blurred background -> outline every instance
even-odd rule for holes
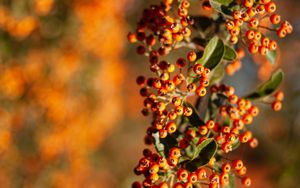
[[[119,188],[130,187],[132,181],[139,179],[133,173],[133,168],[142,154],[144,131],[151,121],[141,115],[142,99],[139,95],[139,90],[135,83],[136,76],[149,73],[145,65],[146,59],[135,54],[136,45],[129,45],[126,36],[129,31],[133,31],[143,9],[151,3],[157,3],[157,0],[112,0],[108,1],[100,0],[0,0],[0,182],[1,188]],[[246,146],[241,148],[237,156],[245,160],[255,188],[299,187],[300,183],[300,73],[300,34],[300,9],[296,0],[278,1],[278,9],[282,16],[294,25],[294,34],[280,41],[279,62],[273,66],[260,57],[244,58],[242,70],[231,77],[226,77],[226,83],[236,86],[238,94],[246,94],[256,87],[259,82],[268,79],[271,72],[280,66],[284,69],[286,76],[282,89],[287,94],[282,112],[272,112],[270,105],[261,105],[262,110],[260,117],[254,121],[253,129],[260,141],[259,148],[252,150]],[[198,0],[193,0],[197,6],[192,9],[198,14],[203,12]]]

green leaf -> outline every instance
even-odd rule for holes
[[[205,48],[203,56],[198,60],[197,59],[196,64],[201,64],[206,67],[212,70],[220,63],[223,57],[225,49],[224,46],[223,41],[221,40],[216,36],[209,41],[209,42]]]
[[[231,16],[232,15],[232,11],[227,7],[229,4],[230,3],[226,3],[225,0],[224,1],[225,4],[219,3],[223,0],[209,0],[209,1],[211,5],[214,10],[223,14]]]
[[[166,158],[167,158],[169,154],[169,150],[177,145],[177,141],[173,136],[169,135],[165,138],[160,138],[158,131],[157,133],[153,133],[152,135],[155,141],[154,144],[157,151],[160,155]]]
[[[278,88],[282,81],[284,77],[284,74],[282,70],[280,69],[273,73],[270,79],[261,85],[256,89],[256,91],[249,95],[244,98],[250,99],[254,99],[261,98],[267,96],[271,94]]]
[[[191,16],[191,17],[194,21],[193,27],[196,29],[203,31],[204,31],[210,27],[212,26],[214,21],[210,18],[206,16]]]
[[[196,170],[200,167],[206,165],[215,154],[217,150],[217,145],[216,141],[212,138],[209,138],[198,145],[195,152],[193,159],[185,164],[186,169],[187,169],[192,172]]]
[[[229,184],[225,186],[222,187],[224,188],[234,188],[235,186],[235,175],[230,173],[229,176]]]
[[[225,46],[225,50],[223,59],[226,60],[231,61],[236,59],[237,58],[237,54],[235,50],[232,48],[226,45]]]
[[[212,76],[209,78],[210,82],[210,86],[211,85],[218,83],[221,79],[222,80],[225,75],[225,67],[224,63],[220,63],[212,72],[210,75]]]
[[[190,123],[193,127],[200,127],[198,126],[203,125],[205,124],[201,118],[200,117],[198,113],[196,108],[191,104],[187,102],[186,103],[185,101],[184,106],[189,107],[191,107],[193,111],[192,115],[188,117],[188,119]]]
[[[233,2],[233,0],[213,0],[213,1],[223,5],[228,6],[229,4]]]
[[[266,56],[267,60],[272,64],[275,64],[277,59],[277,51],[276,50],[270,51],[272,50],[268,50]]]

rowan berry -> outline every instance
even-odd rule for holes
[[[184,183],[183,187],[186,188],[193,188],[193,184],[191,182],[187,182],[185,183]]]
[[[228,97],[229,102],[233,104],[236,104],[238,100],[238,96],[236,95],[232,95]]]
[[[178,182],[174,184],[173,188],[183,188],[183,185],[179,182]]]
[[[177,172],[177,176],[178,180],[182,181],[187,180],[188,176],[188,171],[184,169],[179,169]]]
[[[257,41],[261,40],[262,36],[261,32],[257,31],[255,33],[254,39]]]
[[[250,28],[258,28],[256,27],[260,24],[259,23],[258,19],[254,18],[251,18],[248,25],[249,25]]]
[[[178,74],[174,76],[173,81],[175,85],[180,85],[185,79],[185,78],[183,74]]]
[[[179,68],[183,68],[186,64],[187,63],[185,59],[181,58],[179,58],[178,60],[177,58],[176,64]]]
[[[236,26],[235,26],[230,30],[230,34],[233,36],[235,36],[239,35],[240,31],[240,27]]]
[[[278,42],[274,41],[271,40],[269,44],[269,49],[272,50],[276,50],[277,48],[277,43]]]
[[[210,175],[209,180],[210,178],[210,183],[215,183],[219,184],[219,175],[215,173],[214,173]]]
[[[276,11],[276,4],[274,2],[270,2],[266,4],[265,3],[265,8],[267,12],[272,13]]]
[[[265,13],[266,11],[264,5],[258,5],[256,9],[257,13],[260,15],[266,14]]]
[[[205,0],[204,2],[203,0],[202,7],[203,9],[207,11],[211,11],[212,9],[211,5],[210,4],[209,0]]]
[[[183,115],[183,107],[181,106],[176,106],[178,107],[174,107],[176,108],[174,109],[176,114],[179,116]]]
[[[183,115],[186,116],[191,116],[193,112],[192,108],[190,107],[185,107],[183,110]]]
[[[199,180],[206,179],[207,177],[207,173],[205,169],[204,168],[200,168],[195,171],[195,172]]]
[[[189,129],[185,131],[185,135],[186,139],[191,140],[195,138],[196,136],[196,131],[192,129]]]
[[[143,46],[138,46],[136,51],[137,51],[138,54],[141,55],[145,54],[146,50],[147,49]]]
[[[259,53],[262,55],[266,55],[268,50],[269,49],[264,46],[260,46],[259,49]]]
[[[250,43],[248,48],[249,52],[254,54],[258,52],[259,47],[254,43]]]
[[[205,87],[207,87],[209,84],[209,79],[206,77],[201,77],[200,80],[200,84]]]
[[[230,21],[226,22],[226,27],[228,30],[232,30],[235,26],[235,23],[233,21]]]
[[[232,145],[228,142],[226,142],[222,144],[221,149],[226,153],[230,153],[228,152],[232,151]]]
[[[259,0],[262,2],[260,3],[266,4],[272,1],[270,0]]]
[[[208,133],[208,128],[205,126],[200,126],[198,130],[200,135],[204,136],[205,135]]]
[[[168,134],[168,131],[164,129],[160,129],[162,130],[159,130],[159,134],[160,138],[166,138]]]
[[[163,182],[159,184],[159,188],[169,188],[168,184],[164,182]]]
[[[279,24],[281,20],[281,16],[277,14],[273,14],[270,16],[270,20],[272,24]]]
[[[180,149],[175,147],[174,147],[170,149],[169,154],[170,157],[179,158],[181,155]]]
[[[261,43],[263,46],[268,48],[268,47],[270,43],[270,39],[266,37],[265,37],[261,39]]]
[[[286,37],[287,31],[286,33],[286,29],[281,27],[281,29],[280,27],[277,31],[277,36],[281,38],[282,38]]]
[[[249,146],[252,148],[256,148],[258,145],[258,140],[255,138],[251,138],[249,141]]]
[[[150,166],[149,171],[150,174],[157,174],[159,170],[159,165],[158,164],[154,164]]]
[[[220,176],[220,183],[223,187],[224,186],[229,184],[229,174],[222,172]]]
[[[239,170],[242,169],[242,168],[244,165],[242,160],[233,160],[232,162],[232,166],[235,170]]]
[[[165,82],[165,89],[170,92],[174,90],[175,89],[175,85],[173,81],[169,80]]]
[[[244,0],[243,3],[244,6],[248,8],[252,7],[254,3],[254,0]]]
[[[241,11],[237,10],[233,11],[232,15],[235,20],[242,18],[241,17]]]
[[[189,145],[189,140],[187,139],[181,139],[179,142],[179,148],[184,149],[188,147]]]
[[[245,35],[247,39],[251,40],[254,39],[255,35],[255,31],[251,30],[247,30]]]
[[[230,164],[226,163],[224,163],[221,168],[223,172],[227,173],[230,172],[231,168]]]
[[[272,104],[272,109],[275,111],[280,111],[282,107],[282,103],[279,101],[274,101]]]
[[[139,182],[133,182],[131,187],[134,188],[142,188],[142,184]]]
[[[198,75],[200,75],[204,72],[204,68],[202,64],[195,64],[193,68],[194,73]]]
[[[239,27],[243,25],[244,21],[241,19],[236,19],[235,21],[234,19],[234,24],[235,26],[239,26]]]
[[[196,88],[196,94],[201,97],[205,96],[207,91],[206,92],[206,88],[200,85],[200,86]]]
[[[196,174],[197,173],[190,173],[188,176],[188,182],[195,183],[196,182],[198,178]]]
[[[205,126],[209,129],[213,129],[215,125],[215,122],[212,120],[208,120],[205,125],[207,125]]]
[[[246,12],[249,16],[249,17],[253,17],[257,14],[257,10],[253,7],[249,8],[248,8]]]
[[[244,176],[247,172],[247,168],[244,166],[239,170],[237,170],[237,174],[241,175],[239,176]]]
[[[171,166],[176,166],[178,163],[178,158],[170,157],[169,157],[167,161],[170,167]]]
[[[197,87],[196,84],[192,83],[188,84],[187,88],[189,92],[195,92]]]
[[[175,123],[173,122],[169,122],[166,127],[167,130],[169,134],[172,134],[176,131],[177,127]]]
[[[249,177],[245,177],[243,178],[242,179],[242,185],[247,187],[251,186],[251,179]]]
[[[276,92],[274,96],[275,96],[276,100],[281,101],[285,100],[284,99],[284,93],[281,91],[277,91],[279,92]]]
[[[195,52],[196,51],[190,51],[187,55],[187,57],[188,61],[193,62],[196,60],[197,56]]]
[[[137,41],[137,37],[135,33],[128,33],[127,38],[130,43],[135,43]]]

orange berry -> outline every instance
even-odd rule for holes
[[[200,86],[196,88],[196,92],[198,96],[202,97],[206,95],[206,91],[207,92],[205,87],[201,86]]]
[[[235,36],[239,35],[240,31],[240,27],[236,26],[234,27],[230,30],[230,34],[233,36]]]
[[[183,68],[186,64],[186,60],[182,58],[178,58],[180,59],[177,59],[176,64],[178,67]]]
[[[205,0],[202,5],[202,8],[207,11],[211,11],[212,9],[212,8],[209,1],[207,0]]]
[[[173,2],[173,0],[164,0],[164,3],[168,5],[172,4]]]
[[[268,47],[270,43],[270,39],[266,37],[265,37],[261,39],[261,42],[262,46]]]
[[[215,125],[215,122],[212,120],[210,120],[206,122],[206,127],[209,129],[213,129]]]
[[[258,140],[255,138],[251,138],[249,141],[249,146],[252,148],[256,148],[258,145]]]
[[[228,142],[224,142],[226,143],[223,143],[221,147],[222,149],[225,153],[230,153],[228,152],[232,151],[232,145]]]
[[[193,188],[193,184],[191,182],[187,182],[185,183],[184,183],[183,187],[186,188]]]
[[[183,111],[183,115],[189,117],[187,116],[191,116],[193,112],[192,108],[188,107],[185,107]]]
[[[258,19],[254,18],[251,18],[248,25],[249,25],[250,28],[258,28],[256,27],[260,24],[259,23]]]
[[[191,51],[187,54],[187,58],[190,62],[194,62],[196,60],[197,56],[195,52],[196,51]]]
[[[281,101],[285,100],[284,99],[284,93],[281,91],[279,91],[275,93],[275,96],[276,100]]]
[[[233,160],[232,162],[232,166],[235,170],[239,170],[242,169],[242,168],[244,165],[242,160]]]
[[[237,174],[241,175],[239,176],[244,176],[247,172],[247,168],[244,166],[239,170],[237,170]]]
[[[223,172],[222,174],[221,172],[220,179],[220,183],[223,187],[224,186],[229,184],[229,174]]]
[[[227,173],[230,172],[231,168],[230,164],[226,163],[224,163],[221,168],[222,168],[222,171]]]
[[[270,2],[266,4],[265,3],[265,8],[267,12],[272,13],[276,11],[276,7],[277,8],[275,3],[274,2]]]
[[[191,83],[189,84],[188,84],[187,88],[189,92],[195,92],[197,87],[195,83]]]
[[[280,111],[282,107],[282,103],[280,101],[276,101],[272,103],[272,109],[275,111]]]
[[[159,129],[159,134],[160,138],[166,138],[168,134],[168,131],[163,129],[161,129],[160,131]]]
[[[241,17],[241,12],[237,10],[236,10],[234,11],[233,11],[232,15],[235,20],[238,19],[242,18]]]
[[[152,167],[149,168],[149,172],[150,174],[154,174],[158,173],[159,169],[159,165],[158,164],[154,164],[150,166]]]
[[[262,55],[266,55],[268,50],[269,49],[264,46],[260,46],[259,49],[259,53]]]
[[[178,158],[181,156],[180,149],[175,147],[173,148],[171,148],[169,152],[169,156],[171,157]]]
[[[276,50],[278,45],[277,46],[277,42],[272,40],[271,40],[268,47],[270,50]]]
[[[254,3],[254,0],[244,0],[243,3],[244,6],[248,8],[252,7]]]
[[[178,182],[174,184],[173,188],[183,188],[183,185],[179,182]]]
[[[205,135],[208,133],[208,128],[205,126],[200,126],[198,130],[200,135],[204,136]]]
[[[261,0],[261,3],[266,4],[272,1],[270,0]]]
[[[282,38],[286,37],[287,33],[285,28],[279,28],[277,31],[277,36],[281,38]]]
[[[250,7],[252,8],[249,8],[246,12],[249,16],[250,17],[254,17],[257,13],[256,9],[254,7]]]
[[[204,72],[204,68],[202,64],[195,64],[193,68],[194,73],[198,75],[200,75]]]
[[[184,169],[179,169],[177,172],[177,176],[178,180],[183,181],[183,180],[187,180],[188,176],[188,171]]]
[[[255,31],[251,30],[247,30],[245,35],[247,39],[251,40],[254,39],[255,35]]]
[[[169,188],[168,184],[164,182],[163,182],[159,184],[158,188]]]
[[[173,97],[172,100],[172,104],[177,107],[178,106],[180,106],[182,102],[182,100],[178,97]]]
[[[256,10],[259,15],[263,15],[265,13],[265,9],[264,5],[258,5],[256,9]]]
[[[137,40],[136,34],[134,33],[128,33],[127,38],[130,43],[135,43]]]
[[[254,43],[250,43],[248,48],[249,52],[254,54],[258,52],[258,46]]]
[[[173,122],[169,122],[166,127],[167,130],[169,134],[172,134],[176,131],[177,127],[175,123]]]
[[[178,163],[178,158],[170,157],[169,157],[167,161],[167,163],[171,166],[176,166]]]
[[[217,183],[218,185],[219,181],[219,175],[215,173],[211,174],[212,175],[208,178],[210,179],[210,183]]]
[[[270,16],[270,20],[272,24],[279,24],[281,20],[281,16],[277,14],[273,14]]]
[[[262,34],[258,31],[256,31],[255,34],[254,39],[257,41],[261,40]]]
[[[243,25],[244,21],[241,19],[235,19],[234,21],[234,25],[236,26],[240,26],[239,27]]]
[[[251,179],[248,177],[244,177],[242,180],[242,185],[247,187],[251,186]]]
[[[207,173],[205,169],[204,168],[200,168],[195,171],[195,172],[199,180],[201,180],[207,178]]]
[[[178,106],[174,109],[175,111],[175,113],[179,116],[183,115],[183,107],[182,106]]]
[[[195,183],[196,182],[198,178],[196,173],[190,173],[188,176],[188,182]]]
[[[232,30],[234,28],[235,24],[233,21],[227,21],[226,23],[226,27],[228,30]]]
[[[236,36],[232,36],[230,37],[230,41],[232,44],[236,44],[238,41],[238,37]]]
[[[258,107],[254,106],[253,106],[247,111],[253,116],[257,116],[259,112],[259,111]]]

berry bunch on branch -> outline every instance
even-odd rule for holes
[[[255,104],[259,102],[267,103],[276,111],[281,110],[281,103],[284,97],[282,91],[276,91],[283,79],[283,73],[280,69],[274,72],[269,80],[263,83],[250,94],[243,96],[236,95],[234,87],[221,83],[226,74],[232,75],[241,68],[241,60],[246,54],[245,48],[251,53],[259,53],[272,63],[276,61],[277,49],[277,42],[269,37],[272,30],[281,38],[292,32],[292,26],[286,21],[281,21],[280,15],[276,14],[276,4],[270,0],[217,0],[201,1],[203,11],[209,11],[209,16],[190,15],[189,9],[194,6],[199,6],[199,2],[184,0],[165,0],[159,4],[152,5],[144,11],[135,31],[128,34],[129,42],[138,44],[137,53],[149,59],[147,65],[153,74],[149,77],[137,76],[137,84],[141,87],[140,94],[144,99],[143,115],[152,117],[152,121],[146,132],[145,140],[146,145],[154,145],[155,150],[145,149],[142,157],[134,169],[135,174],[145,176],[141,182],[137,181],[132,184],[133,188],[145,187],[162,188],[189,188],[207,186],[211,188],[225,187],[230,188],[235,186],[235,182],[240,181],[243,186],[251,186],[251,180],[247,175],[247,168],[244,161],[237,159],[230,159],[228,154],[243,144],[247,144],[250,148],[254,148],[258,145],[258,141],[252,133],[251,126],[253,120],[259,113],[259,109]]]

